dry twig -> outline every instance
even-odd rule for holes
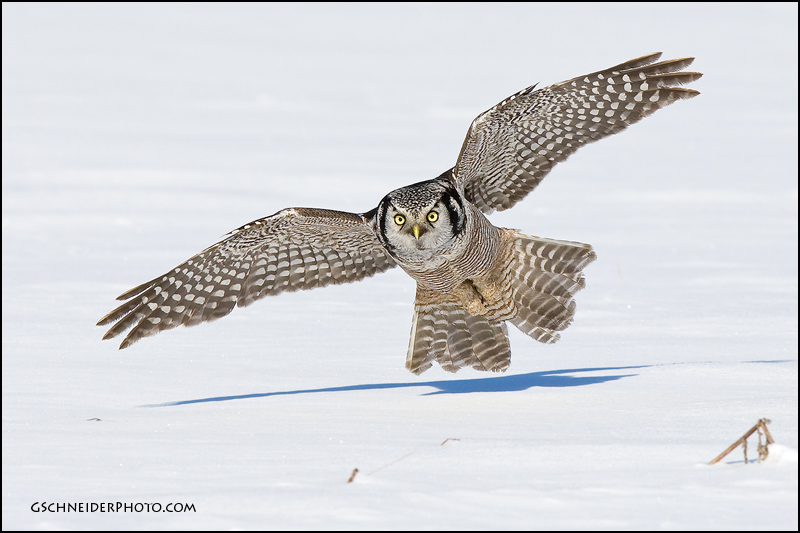
[[[746,439],[755,432],[759,431],[759,444],[758,448],[759,458],[759,462],[766,458],[768,454],[768,445],[775,442],[768,430],[766,425],[770,423],[770,419],[762,418],[755,425],[717,457],[708,464],[713,465],[719,461],[741,444],[743,445],[745,461],[747,464],[747,443]],[[762,429],[767,443],[764,445],[761,444],[761,433]]]

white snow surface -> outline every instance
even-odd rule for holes
[[[797,4],[648,4],[220,5],[2,4],[2,345],[2,529],[731,529],[798,530],[798,325]],[[272,297],[210,324],[165,332],[121,352],[96,324],[123,291],[169,270],[240,225],[293,205],[366,212],[394,188],[434,177],[454,164],[468,125],[477,114],[531,83],[546,85],[661,50],[665,59],[694,55],[700,97],[677,103],[612,138],[585,147],[554,170],[526,200],[490,220],[535,235],[592,243],[599,259],[588,267],[575,321],[556,345],[542,345],[511,328],[512,364],[504,375],[465,370],[453,376],[435,367],[418,378],[404,368],[414,293],[414,282],[398,269],[356,284]],[[741,447],[713,467],[706,464],[764,416],[776,441],[766,462],[745,464]],[[35,504],[192,504],[188,512],[33,512]],[[747,452],[755,459],[756,435]]]

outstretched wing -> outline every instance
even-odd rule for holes
[[[554,165],[564,160],[581,146],[618,132],[677,100],[697,96],[699,91],[673,86],[698,80],[703,74],[692,72],[679,72],[692,63],[693,57],[657,62],[662,53],[655,53],[629,61],[602,71],[582,76],[537,90],[531,86],[510,97],[477,117],[470,126],[451,179],[458,186],[462,186],[468,199],[486,213],[509,208],[526,196],[550,171]]]
[[[133,327],[120,346],[120,350],[142,338],[182,325],[189,326],[219,318],[231,312],[235,305],[246,306],[260,298],[281,293],[357,281],[396,266],[376,236],[373,222],[370,216],[322,209],[290,208],[246,225],[229,233],[226,238],[203,251],[167,273],[122,294],[116,299],[129,300],[101,319],[97,324],[103,326],[118,321],[102,339],[110,339]]]

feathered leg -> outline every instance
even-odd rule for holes
[[[591,246],[581,243],[533,237],[510,230],[504,230],[505,251],[498,255],[497,263],[485,277],[466,280],[449,292],[429,290],[418,285],[406,367],[416,374],[424,373],[436,360],[445,371],[454,372],[467,366],[486,371],[504,371],[510,365],[510,350],[505,321],[509,320],[523,332],[540,342],[553,343],[561,337],[557,332],[568,327],[574,316],[576,306],[573,297],[585,284],[582,269],[596,258]]]

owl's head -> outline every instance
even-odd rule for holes
[[[457,191],[450,183],[437,179],[422,182],[395,190],[384,197],[377,208],[376,219],[379,237],[389,250],[398,254],[409,253],[417,255],[421,252],[434,252],[445,249],[463,229],[465,221],[464,207]]]

